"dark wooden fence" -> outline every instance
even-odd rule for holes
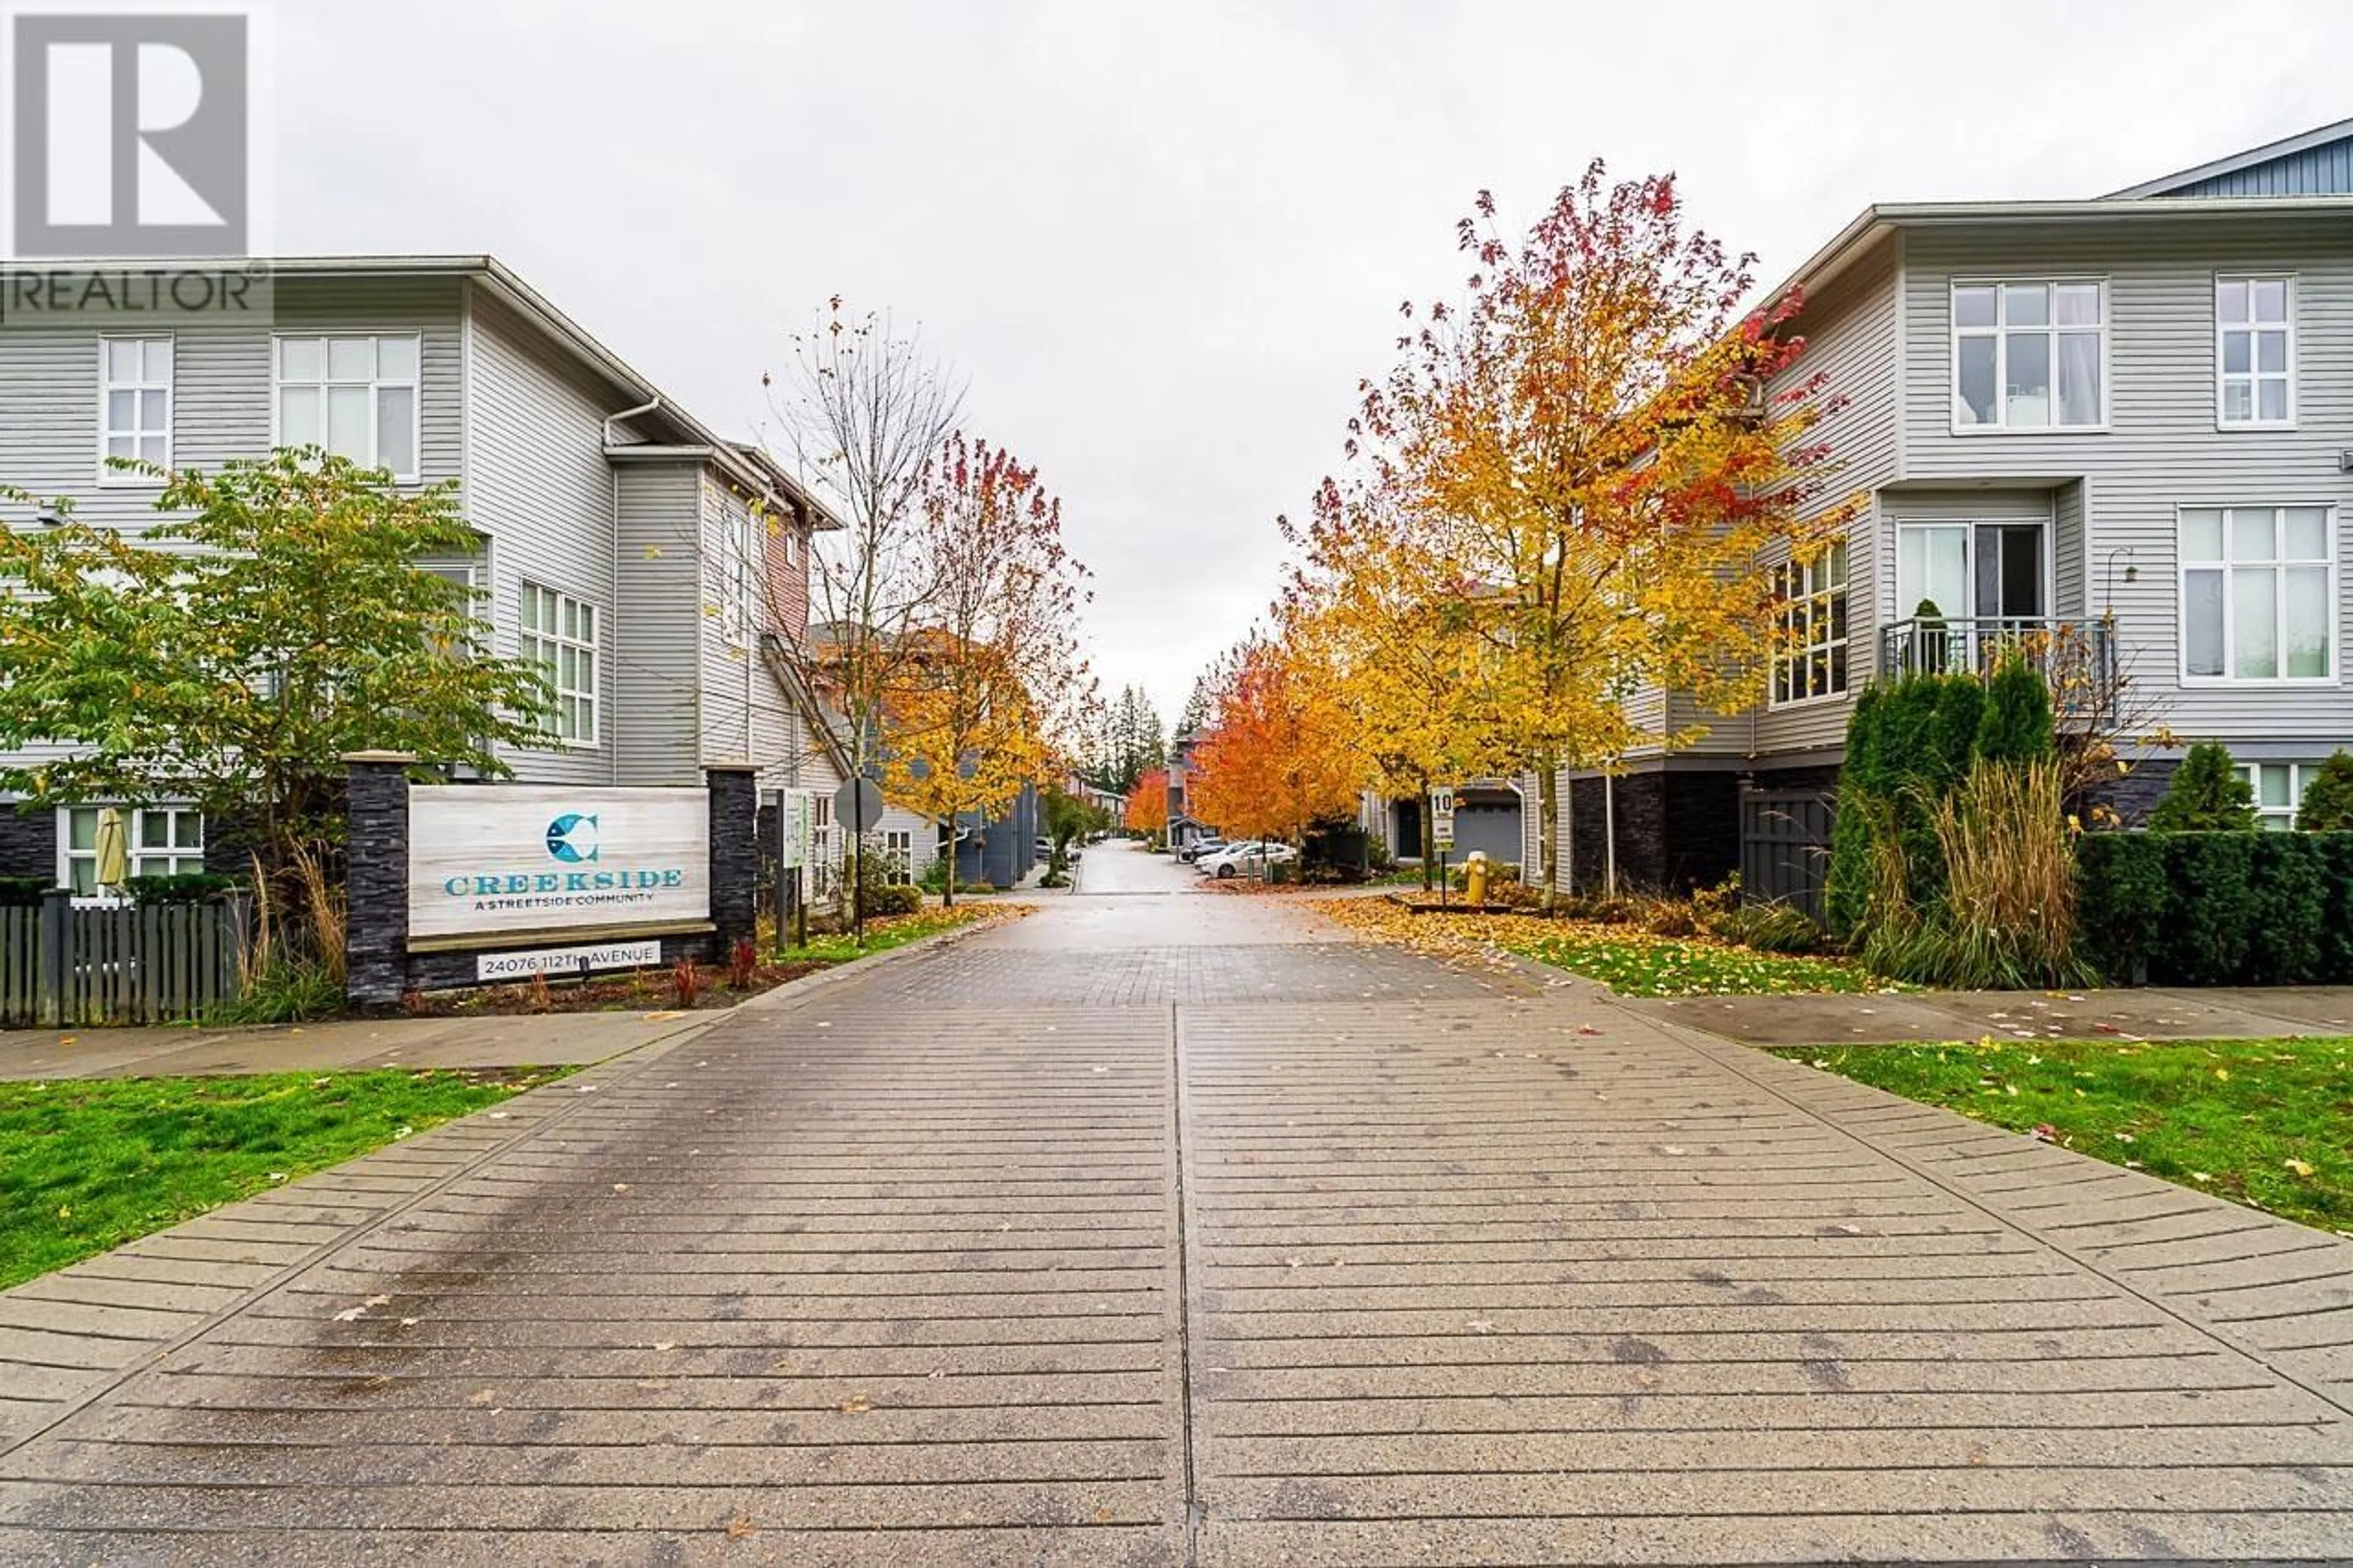
[[[189,1021],[238,994],[248,916],[245,900],[234,897],[201,904],[75,907],[64,894],[51,894],[39,908],[0,908],[0,1027],[70,1027]]]
[[[1822,898],[1835,813],[1833,800],[1826,792],[1748,790],[1741,796],[1742,891],[1750,900],[1791,903],[1819,922],[1823,917]]]

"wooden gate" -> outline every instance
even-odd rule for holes
[[[0,1027],[73,1027],[194,1021],[213,1006],[238,995],[246,933],[246,900],[236,897],[201,904],[77,907],[57,894],[37,908],[0,908]]]
[[[1820,922],[1823,918],[1823,896],[1835,814],[1833,795],[1826,792],[1746,790],[1741,796],[1741,874],[1744,895],[1752,901],[1786,902]]]

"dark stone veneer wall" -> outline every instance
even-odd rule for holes
[[[1597,895],[1606,889],[1605,832],[1614,825],[1618,882],[1621,891],[1680,893],[1720,883],[1736,868],[1739,859],[1739,774],[1729,770],[1652,769],[1622,774],[1616,781],[1613,803],[1602,777],[1569,780],[1562,804],[1569,815],[1573,866],[1569,868],[1572,891]]]

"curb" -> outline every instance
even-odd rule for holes
[[[714,1023],[745,1013],[785,1011],[837,987],[862,978],[893,963],[933,952],[1008,921],[980,921],[936,932],[884,952],[868,955],[833,965],[801,979],[790,981],[714,1015]]]

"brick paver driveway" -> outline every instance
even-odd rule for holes
[[[1280,900],[1196,893],[1189,873],[1108,847],[1091,855],[1079,895],[1004,931],[919,954],[524,1100],[1,1298],[0,1561],[90,1563],[1299,1564],[1931,1561],[2347,1561],[2353,1553],[2353,1245],[1912,1105],[1519,976],[1347,944]]]

